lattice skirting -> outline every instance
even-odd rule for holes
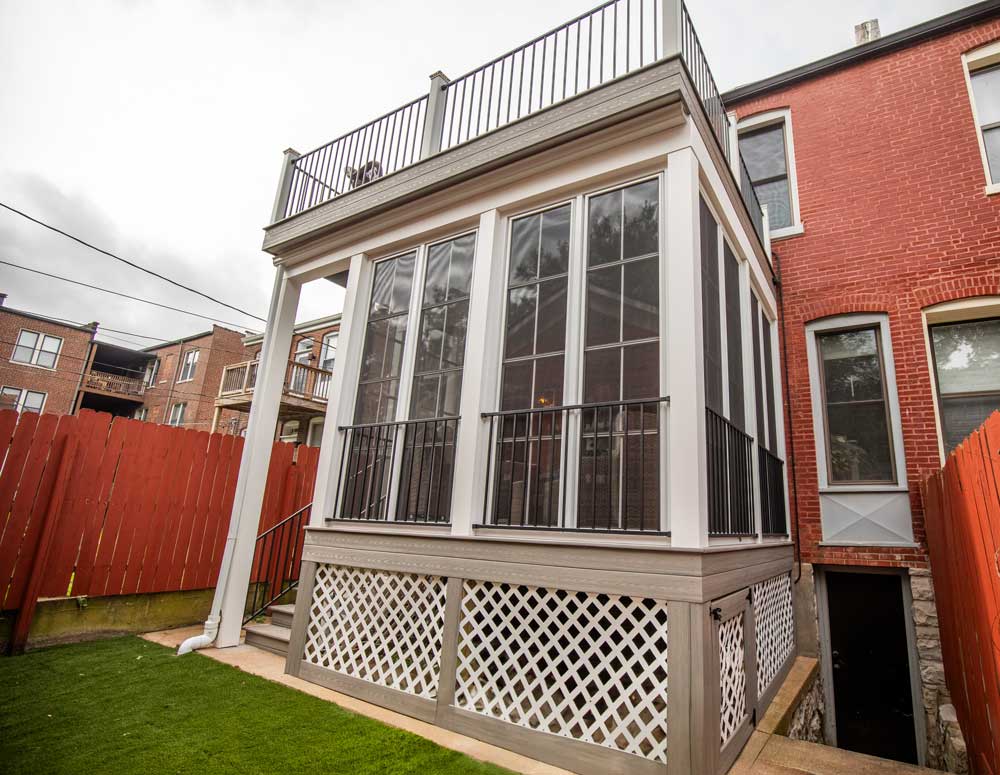
[[[667,680],[668,632],[666,603],[654,600],[470,580],[464,582],[459,633],[455,706],[517,725],[665,762],[667,753]]]
[[[302,661],[339,673],[431,700],[436,699],[438,689],[447,580],[442,577],[390,572],[323,564],[317,567]]]
[[[738,613],[719,625],[718,631],[719,645],[721,702],[720,707],[720,739],[723,748],[727,744],[739,728],[747,713],[744,615]]]
[[[752,589],[753,612],[756,652],[758,696],[763,696],[783,666],[795,651],[795,641],[791,574],[785,573],[755,584]]]

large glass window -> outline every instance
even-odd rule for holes
[[[980,426],[991,413],[1000,408],[1000,318],[934,325],[930,328],[940,407],[944,447],[946,453],[952,450],[973,431]]]
[[[54,368],[63,342],[61,338],[21,329],[14,349],[11,360],[18,363],[28,364],[50,369]]]
[[[588,199],[587,228],[583,403],[600,405],[582,412],[577,526],[616,529],[656,529],[658,525],[658,416],[656,403],[621,405],[625,401],[659,397],[659,194],[657,181],[647,181]]]
[[[396,403],[398,396],[406,329],[416,252],[411,252],[404,255],[376,263],[361,369],[355,415],[357,424],[395,421]]]
[[[772,230],[790,226],[793,222],[790,193],[784,121],[757,129],[742,132],[739,137],[739,149],[747,168],[754,189],[761,204],[767,206],[769,225]]]
[[[987,161],[989,176],[993,184],[1000,184],[1000,64],[972,71],[970,76],[975,104],[976,115]]]
[[[0,391],[0,409],[13,409],[19,412],[26,412],[41,413],[46,397],[46,393],[4,386]]]
[[[827,332],[817,335],[826,426],[829,483],[834,484],[857,483],[887,483],[895,481],[894,464],[879,326]]]
[[[720,321],[720,287],[718,257],[718,225],[710,209],[704,199],[700,199],[700,248],[703,334],[703,354],[706,406],[721,415],[723,411],[722,364],[722,335]]]
[[[740,282],[740,265],[728,244],[724,242],[725,294],[729,399],[729,419],[737,428],[745,429],[744,383],[743,366],[743,351]]]

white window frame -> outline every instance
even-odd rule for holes
[[[148,420],[149,412],[149,408],[146,406],[140,406],[135,410],[133,414],[133,418],[142,422],[146,422]]]
[[[981,124],[978,115],[972,84],[972,74],[980,70],[1000,64],[1000,39],[962,55],[963,69],[978,143],[985,176],[985,193],[989,195],[1000,194],[1000,178],[994,181],[991,176]]]
[[[0,395],[8,391],[17,391],[14,408],[20,415],[24,410],[24,405],[28,394],[38,395],[42,395],[42,401],[37,411],[38,415],[43,412],[47,401],[47,392],[32,390],[25,388],[20,388],[8,385],[4,385],[0,387]]]
[[[790,207],[792,218],[792,224],[786,227],[769,230],[769,239],[773,241],[804,234],[804,226],[801,220],[800,213],[791,111],[788,107],[749,116],[739,121],[736,127],[737,150],[739,135],[746,132],[765,128],[769,126],[782,124],[784,129],[784,139],[787,176],[788,174]]]
[[[312,355],[315,344],[315,340],[310,336],[304,336],[298,340],[295,344],[292,360],[296,363],[302,365],[310,365],[312,359]]]
[[[177,383],[189,382],[193,380],[196,374],[196,370],[199,359],[200,349],[191,349],[184,352],[178,375]]]
[[[145,388],[148,389],[155,387],[160,368],[160,358],[158,357],[148,363],[144,380]]]
[[[186,412],[187,402],[183,401],[184,402],[176,402],[171,406],[168,417],[167,424],[174,427],[179,427],[183,425]]]
[[[319,363],[319,368],[326,369],[324,365],[327,360],[336,360],[337,344],[339,336],[339,332],[328,332],[322,337],[320,358]],[[328,370],[332,371],[332,362]]]
[[[903,443],[901,417],[889,319],[886,313],[841,314],[806,324],[807,351],[817,474],[820,493],[833,494],[849,492],[907,492],[908,487],[905,454]],[[836,330],[866,328],[877,328],[882,359],[885,397],[889,415],[889,434],[895,471],[895,483],[831,483],[829,479],[825,399],[820,371],[821,363],[818,347],[818,335]]]
[[[22,366],[27,366],[52,371],[57,370],[64,342],[64,338],[32,329],[20,328],[10,358],[10,362]],[[38,338],[28,361],[19,360],[15,358],[17,347],[25,345],[20,345],[21,336],[26,333],[35,334]],[[58,346],[55,352],[55,360],[51,367],[38,364],[38,357],[42,351],[42,345],[45,339],[50,339],[58,341]]]

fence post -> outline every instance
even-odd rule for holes
[[[58,520],[58,512],[63,503],[78,445],[78,438],[75,432],[66,436],[62,441],[57,472],[52,492],[43,519],[39,536],[12,636],[9,649],[12,654],[21,654],[25,647],[35,611],[51,544]]]
[[[430,86],[424,122],[420,155],[419,159],[424,159],[440,151],[442,142],[443,124],[446,103],[445,86],[450,82],[447,76],[438,71],[430,76]]]
[[[287,148],[284,152],[282,167],[271,216],[271,223],[275,223],[285,217],[291,187],[293,164],[301,155],[292,148]]]
[[[656,0],[661,3],[662,17],[662,58],[666,59],[681,53],[682,49],[682,0]]]

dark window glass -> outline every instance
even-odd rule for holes
[[[764,376],[764,387],[766,394],[766,403],[769,449],[773,454],[778,455],[778,447],[776,413],[776,394],[775,377],[773,361],[771,324],[761,309],[760,321],[761,339],[763,346]]]
[[[703,334],[704,369],[706,405],[721,416],[723,409],[720,307],[720,295],[718,257],[718,225],[705,200],[700,199],[700,234]]]
[[[993,66],[970,73],[977,117],[982,133],[991,180],[995,183],[1000,183],[1000,66]]]
[[[621,288],[622,270],[620,264],[605,268],[592,270],[588,273],[586,315],[587,322],[585,342],[588,347],[621,341],[621,313],[622,309]]]
[[[622,256],[621,228],[622,218],[622,192],[619,190],[591,198],[589,202],[588,219],[588,267],[621,260]]]
[[[631,258],[658,253],[658,183],[654,180],[629,187],[623,191],[624,201],[623,226],[624,237],[622,258]]]
[[[829,453],[829,479],[831,483],[872,482],[894,482],[894,468],[883,373],[883,366],[877,327],[854,330],[825,333],[818,336],[827,426],[827,441]]]
[[[762,128],[741,133],[739,137],[739,149],[745,163],[755,191],[762,205],[767,205],[769,224],[772,230],[792,225],[788,175],[785,147],[784,122]]]
[[[936,325],[931,328],[931,334],[945,451],[950,452],[994,411],[1000,408],[1000,318]]]
[[[728,244],[724,243],[725,288],[726,304],[728,369],[730,421],[740,429],[745,429],[743,355],[739,263]]]
[[[657,337],[659,332],[658,311],[658,258],[653,257],[627,263],[623,266],[622,339],[625,341]]]
[[[762,360],[760,334],[760,329],[757,323],[760,318],[759,303],[755,294],[751,293],[751,333],[753,345],[753,358],[757,439],[759,445],[766,448],[765,437],[764,402],[765,402],[764,387],[762,381]]]

